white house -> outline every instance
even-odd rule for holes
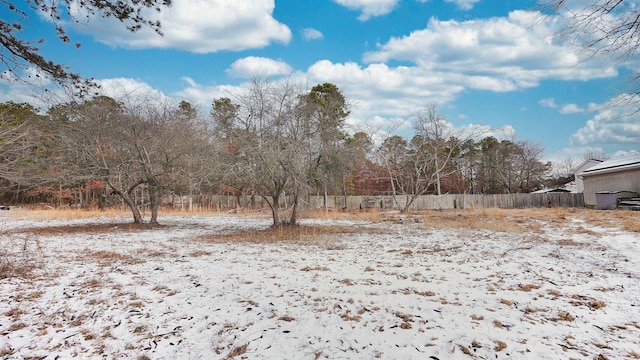
[[[587,169],[576,175],[576,180],[580,177],[584,186],[584,200],[586,206],[596,206],[596,193],[601,192],[631,192],[640,193],[640,153],[608,160],[602,162]]]
[[[580,177],[578,175],[590,168],[603,162],[603,160],[591,159],[586,160],[577,167],[574,172],[575,182],[575,187],[572,188],[572,192],[579,193],[584,193],[584,186],[583,179]]]

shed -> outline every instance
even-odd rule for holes
[[[601,192],[618,192],[622,191],[640,193],[640,153],[633,154],[604,161],[585,170],[576,176],[583,180],[584,188],[584,200],[586,206],[597,207],[596,193]]]
[[[596,209],[617,209],[618,205],[620,199],[626,199],[635,197],[637,195],[635,192],[625,191],[600,191],[595,193],[596,203]]]

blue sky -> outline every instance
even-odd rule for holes
[[[544,160],[581,159],[585,153],[605,153],[610,156],[640,150],[640,114],[625,116],[637,107],[626,106],[621,100],[631,70],[606,59],[593,58],[558,35],[561,24],[557,16],[540,16],[535,1],[515,0],[205,0],[173,0],[173,6],[155,15],[163,24],[163,38],[146,29],[133,35],[116,22],[97,19],[68,27],[72,40],[83,44],[80,49],[57,41],[52,24],[34,14],[22,34],[29,39],[45,38],[42,54],[57,62],[69,65],[71,70],[98,81],[106,95],[117,97],[124,93],[187,100],[200,106],[207,112],[213,99],[238,93],[246,82],[256,75],[287,78],[309,87],[329,81],[337,85],[353,106],[348,123],[353,131],[395,132],[407,136],[412,132],[411,122],[419,111],[434,103],[456,128],[480,125],[498,129],[490,133],[502,138],[533,141],[544,146]],[[32,91],[4,76],[0,80],[0,101],[43,101],[32,97]]]

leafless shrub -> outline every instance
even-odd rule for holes
[[[0,279],[12,278],[16,277],[23,278],[30,278],[35,270],[42,266],[41,259],[41,248],[38,238],[29,235],[12,233],[4,231],[0,231]]]

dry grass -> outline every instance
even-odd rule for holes
[[[474,356],[474,354],[472,350],[468,347],[464,345],[459,344],[458,346],[461,351],[465,354],[469,356],[475,357]]]
[[[35,227],[20,229],[19,232],[40,236],[74,234],[100,234],[118,232],[136,232],[159,228],[166,228],[166,226],[155,224],[150,224],[120,223],[117,224],[111,223],[105,224],[91,224],[69,225]]]
[[[306,244],[317,244],[318,239],[324,242],[327,240],[337,240],[341,235],[377,232],[383,232],[380,230],[339,226],[309,226],[301,225],[297,226],[270,227],[263,230],[253,230],[237,232],[230,234],[215,234],[200,236],[199,240],[207,242],[216,243],[234,242],[237,243],[273,243],[288,242]]]
[[[526,292],[530,292],[535,289],[539,289],[540,287],[539,285],[533,284],[519,284],[518,286],[518,290]]]
[[[110,218],[124,218],[131,217],[130,211],[124,209],[114,208],[110,208],[102,210],[96,209],[61,208],[57,209],[52,209],[48,207],[28,207],[26,208],[13,208],[10,214],[11,217],[18,218],[28,218],[36,220],[59,219],[81,219],[105,217]]]
[[[507,348],[507,344],[505,342],[501,341],[497,341],[495,346],[494,349],[497,352],[499,352]]]
[[[145,262],[143,259],[131,256],[132,255],[122,254],[117,252],[100,250],[98,251],[89,250],[85,250],[83,254],[83,259],[92,259],[96,262],[103,265],[111,265],[116,262],[124,264],[131,265],[137,264]]]
[[[245,354],[247,350],[248,346],[248,344],[246,344],[233,348],[226,358],[227,359],[232,359],[241,355]]]
[[[512,306],[513,305],[513,301],[505,299],[501,299],[500,302],[501,303],[508,306]]]
[[[636,359],[640,359],[640,353],[639,353],[635,351],[632,351],[627,354],[627,355],[629,358]]]
[[[12,257],[5,257],[0,255],[0,280],[10,278],[32,278],[34,271],[41,267],[41,263],[32,259],[19,259]]]
[[[530,216],[519,215],[514,218],[512,210],[496,209],[481,209],[479,210],[473,210],[455,211],[451,210],[441,211],[430,211],[424,212],[424,226],[430,228],[441,228],[465,230],[486,230],[498,232],[520,233],[529,232],[538,233],[541,227],[539,223],[532,220]]]
[[[377,209],[372,209],[368,211],[344,211],[319,209],[300,212],[300,218],[338,220],[360,220],[375,223],[383,221],[396,221],[401,218],[420,218],[426,227],[439,228],[470,229],[521,233],[526,232],[539,233],[542,226],[541,222],[555,226],[565,226],[573,219],[582,219],[591,225],[607,227],[617,227],[627,231],[640,232],[640,211],[608,211],[577,208],[556,208],[506,209],[491,208],[456,210],[428,211],[400,214],[396,211],[381,211]],[[79,219],[104,217],[118,219],[130,219],[131,215],[128,209],[119,209],[91,210],[67,208],[63,209],[18,209],[10,211],[10,216],[14,217],[36,219]],[[160,218],[166,214],[221,213],[215,209],[199,209],[189,212],[178,209],[161,209]],[[266,216],[264,211],[244,209],[238,209],[233,212],[239,215],[256,216]],[[125,224],[117,229],[134,231],[137,227],[144,229],[144,225]],[[57,231],[83,231],[83,227],[62,228]],[[100,231],[99,226],[90,231]],[[132,229],[125,229],[130,225]]]
[[[575,320],[575,317],[571,314],[568,312],[559,312],[556,317],[555,317],[550,320],[555,321],[562,321],[571,322]]]

